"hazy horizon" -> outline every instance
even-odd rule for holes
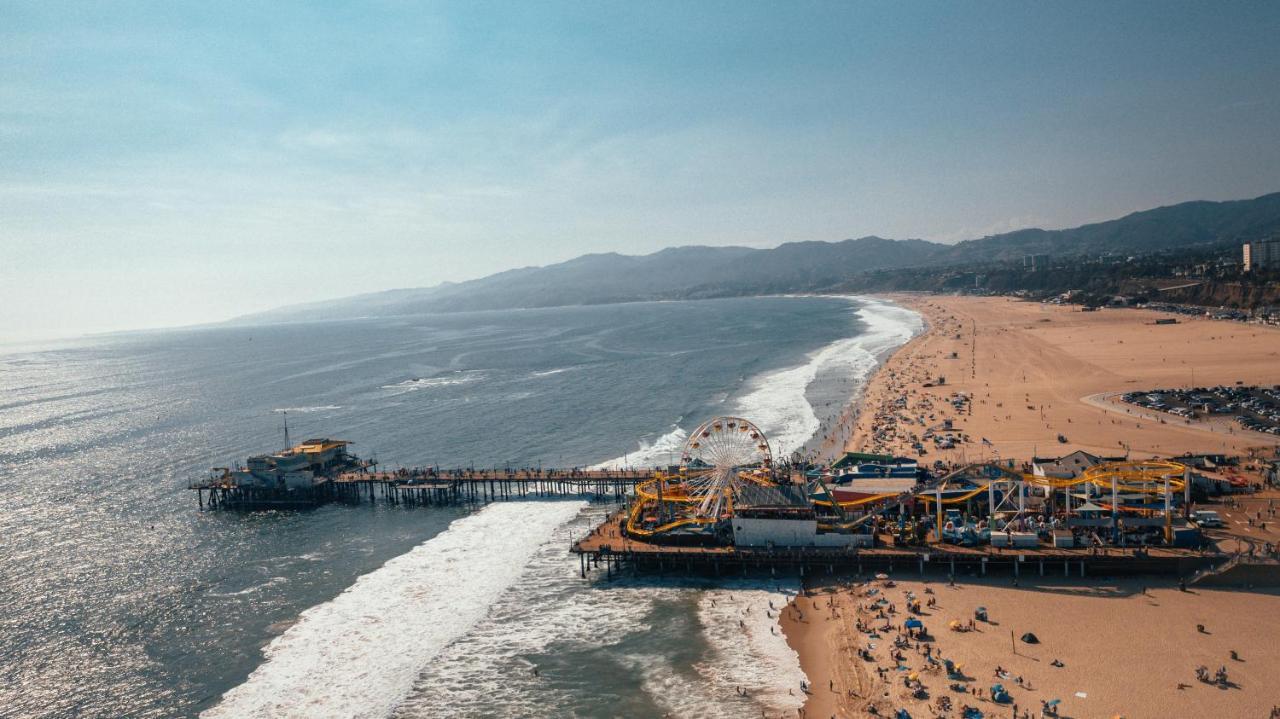
[[[336,8],[289,4],[195,7],[6,2],[1,30],[0,197],[2,341],[211,322],[274,307],[396,288],[423,287],[601,252],[640,254],[690,244],[766,247],[799,240],[835,241],[868,235],[950,242],[1026,227],[1068,228],[1181,201],[1246,199],[1280,189],[1280,150],[1272,140],[1280,118],[1280,54],[1273,49],[1280,5],[1239,3],[919,4],[680,5],[439,3],[423,9],[377,3]]]

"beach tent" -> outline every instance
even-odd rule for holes
[[[1021,639],[1024,643],[1033,644],[1038,644],[1039,642],[1038,637],[1033,633],[1028,632],[1022,635]]]
[[[908,618],[904,623],[905,628],[923,628],[923,623],[919,620],[915,618]]]

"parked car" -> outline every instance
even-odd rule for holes
[[[1204,528],[1220,528],[1225,526],[1223,521],[1216,511],[1210,510],[1198,510],[1191,513],[1191,519],[1195,522],[1197,526]]]

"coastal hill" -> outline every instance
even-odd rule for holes
[[[235,319],[240,323],[277,322],[456,311],[612,303],[647,300],[704,298],[871,287],[860,279],[873,272],[1015,262],[1032,253],[1058,257],[1077,255],[1138,255],[1180,248],[1221,246],[1280,233],[1280,192],[1248,200],[1219,202],[1193,201],[1134,213],[1118,219],[1061,230],[1025,229],[948,245],[916,239],[894,240],[871,236],[837,242],[810,241],[787,243],[771,249],[694,246],[670,248],[648,255],[592,254],[549,266],[514,269],[475,280],[410,289],[400,289],[284,307]]]
[[[1197,245],[1227,242],[1237,242],[1269,236],[1280,229],[1280,193],[1273,193],[1253,199],[1221,202],[1193,201],[1133,213],[1118,219],[1061,230],[1026,229],[955,244],[947,254],[947,259],[958,262],[1001,260],[1016,260],[1027,254],[1048,254],[1054,256],[1081,254],[1138,254]]]

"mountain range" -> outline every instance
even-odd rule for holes
[[[682,246],[636,257],[614,253],[590,254],[553,265],[515,269],[464,282],[439,284],[431,287],[394,290],[290,306],[237,318],[236,323],[282,322],[492,309],[521,308],[820,291],[850,287],[859,276],[874,271],[927,267],[967,266],[1018,261],[1025,255],[1136,255],[1194,246],[1221,245],[1280,234],[1280,192],[1251,199],[1225,202],[1193,201],[1133,213],[1117,219],[1062,230],[1024,229],[948,245],[916,239],[894,240],[872,236],[833,242],[815,241],[793,242],[766,249],[731,246]]]

